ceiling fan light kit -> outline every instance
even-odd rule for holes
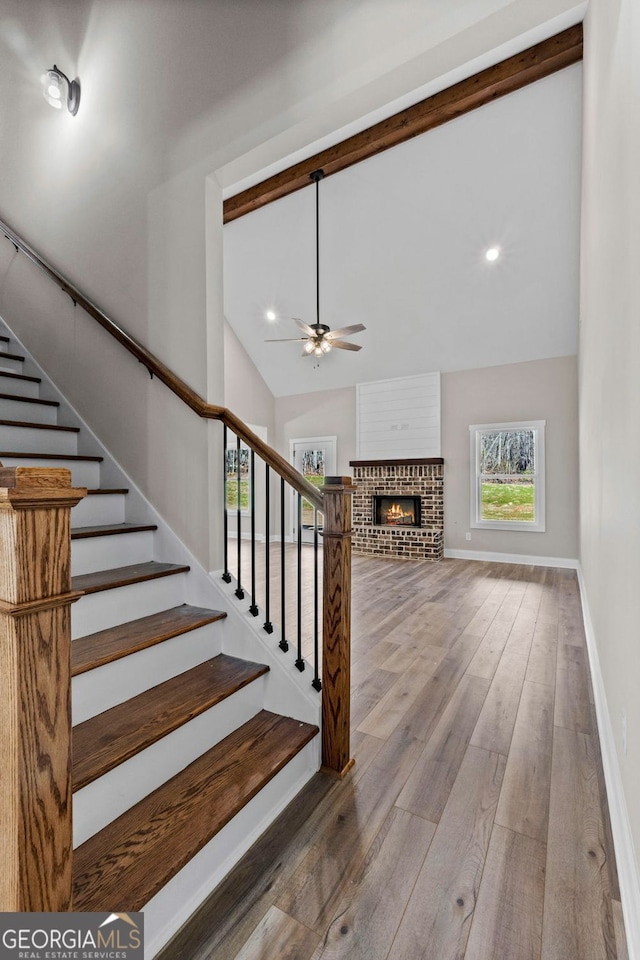
[[[356,324],[333,331],[329,326],[320,322],[320,307],[319,303],[320,287],[319,264],[319,183],[325,176],[323,170],[316,170],[310,174],[311,181],[315,183],[316,189],[316,289],[316,323],[308,324],[299,318],[292,318],[297,325],[305,335],[304,337],[268,340],[264,342],[304,342],[302,356],[313,356],[319,359],[324,355],[329,353],[333,347],[350,351],[359,351],[362,346],[347,342],[339,338],[366,330],[364,324]]]

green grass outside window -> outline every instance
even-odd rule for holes
[[[534,509],[534,498],[535,494],[533,482],[517,483],[509,483],[490,481],[482,481],[482,505],[481,516],[482,520],[530,522],[535,522]]]

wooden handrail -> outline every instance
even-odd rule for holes
[[[225,407],[209,404],[183,380],[138,341],[110,318],[75,286],[68,281],[50,264],[46,261],[7,224],[0,219],[0,229],[6,238],[32,262],[60,287],[79,306],[146,367],[150,374],[154,375],[201,418],[220,420],[263,459],[266,463],[319,510],[324,511],[324,498],[322,493],[308,481],[276,451],[255,434],[245,423]]]

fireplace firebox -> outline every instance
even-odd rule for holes
[[[373,495],[373,523],[378,526],[388,526],[408,528],[421,527],[421,504],[419,496]]]

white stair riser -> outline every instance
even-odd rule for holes
[[[19,396],[34,398],[39,398],[40,384],[29,380],[24,380],[0,374],[0,393],[11,394]]]
[[[0,419],[11,420],[15,420],[47,424],[57,424],[57,418],[58,408],[38,403],[31,403],[27,400],[13,399],[6,399],[0,398]]]
[[[4,357],[0,357],[0,372],[5,371],[18,373],[22,373],[24,364],[22,361],[15,360]],[[10,348],[9,350],[0,352],[11,352]]]
[[[315,737],[193,858],[143,908],[145,919],[145,958],[153,958],[226,875],[275,818],[280,814],[318,769],[319,737]]]
[[[79,462],[71,460],[55,460],[40,458],[27,459],[18,457],[1,457],[4,466],[19,466],[52,468],[59,467],[71,470],[72,476],[72,486],[77,487],[87,487],[91,489],[99,488],[100,482],[100,462]],[[72,522],[74,522],[76,507],[72,513]]]
[[[72,541],[71,560],[72,576],[138,563],[142,563],[153,559],[153,531],[140,532],[78,539]]]
[[[72,638],[77,638],[133,620],[148,616],[181,604],[185,602],[185,573],[172,575],[86,595],[72,606]]]
[[[4,449],[14,452],[21,451],[27,453],[45,453],[75,455],[77,451],[77,433],[68,431],[50,430],[41,430],[34,428],[0,425],[0,449]]]
[[[76,793],[73,798],[73,817],[74,847],[79,845],[176,774],[259,712],[264,694],[264,678],[260,677],[207,711],[160,740]]]
[[[93,494],[86,497],[74,507],[71,516],[72,527],[122,523],[125,521],[125,494]]]
[[[78,724],[161,683],[221,653],[221,629],[219,623],[212,623],[173,638],[74,677],[72,681],[72,709],[73,723]]]

